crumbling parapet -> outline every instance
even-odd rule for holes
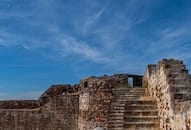
[[[113,84],[112,80],[106,80],[105,77],[103,79],[99,78],[94,78],[90,77],[92,78],[85,79],[80,82],[79,87],[80,91],[79,100],[79,109],[78,126],[79,130],[93,130],[93,128],[95,128],[97,122],[96,121],[99,114],[102,115],[103,120],[102,124],[106,129],[107,125],[107,119],[110,102],[112,98],[112,92]]]
[[[102,124],[104,128],[108,128],[108,118],[110,105],[114,95],[113,90],[113,89],[121,87],[133,87],[128,85],[128,79],[129,77],[133,78],[133,85],[137,86],[140,85],[139,88],[142,84],[142,76],[137,75],[123,74],[115,74],[117,75],[107,76],[95,77],[91,77],[81,80],[79,86],[78,91],[79,89],[79,113],[78,124],[79,130],[93,130],[93,128],[95,128],[97,121],[96,123],[96,119],[100,114],[102,118]]]
[[[190,121],[190,115],[191,105],[189,104],[185,105],[187,101],[187,104],[190,100],[191,102],[191,89],[190,78],[188,74],[188,71],[182,61],[175,60],[171,59],[167,60],[168,59],[165,59],[161,61],[156,65],[148,65],[143,80],[144,78],[144,83],[142,84],[147,84],[147,89],[150,95],[157,99],[160,119],[160,127],[165,130],[186,130],[191,129],[188,125]]]
[[[76,88],[69,85],[53,85],[37,100],[18,100],[0,101],[0,130],[35,130],[39,129],[44,130],[44,129],[49,130],[77,130],[78,126],[79,103],[79,98],[78,94],[73,94],[76,92]]]
[[[42,105],[50,101],[52,97],[60,95],[66,95],[68,94],[77,92],[77,88],[76,86],[72,86],[67,84],[60,84],[56,85],[53,85],[49,88],[40,96],[38,100],[40,104],[41,105]]]

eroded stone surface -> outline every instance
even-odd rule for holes
[[[191,86],[190,77],[188,73],[188,71],[182,61],[180,61],[172,59],[166,60],[168,59],[165,59],[157,63],[156,65],[148,65],[147,69],[144,76],[144,84],[147,84],[147,89],[150,95],[157,99],[158,106],[160,118],[160,125],[161,129],[166,130],[189,130],[191,129],[190,124],[190,119],[191,107],[190,103],[191,99]]]
[[[81,80],[79,84],[73,86],[69,85],[54,85],[42,94],[38,100],[0,101],[0,130],[93,130],[96,126],[98,122],[107,130],[123,130],[127,129],[136,130],[159,130],[157,129],[166,130],[191,130],[191,78],[185,66],[182,61],[171,59],[164,59],[156,64],[150,65],[149,64],[143,77],[138,75],[124,74],[117,74],[112,76],[90,77]],[[133,78],[132,85],[133,83],[133,89],[129,82],[128,77]]]
[[[1,101],[0,104],[0,130],[77,130],[78,115],[79,109],[78,110],[79,104],[79,96],[77,95],[63,95],[63,91],[64,92],[70,93],[72,88],[71,87],[70,89],[68,85],[57,85],[59,86],[52,85],[38,100],[10,101]]]

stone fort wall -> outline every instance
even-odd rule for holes
[[[97,118],[100,116],[102,123],[101,125],[105,128],[108,128],[108,117],[111,104],[112,101],[114,97],[114,93],[113,89],[117,88],[126,87],[133,87],[128,85],[128,78],[133,78],[133,85],[134,87],[138,86],[142,86],[142,76],[137,75],[123,74],[118,74],[116,75],[111,76],[91,77],[87,78],[80,81],[79,88],[80,95],[79,96],[79,107],[78,130],[92,130],[96,127],[97,123]]]
[[[0,130],[14,130],[12,129],[21,130],[92,130],[97,125],[97,121],[98,115],[101,115],[102,120],[102,124],[106,129],[108,126],[108,121],[109,108],[114,94],[112,90],[113,88],[124,87],[128,87],[128,77],[134,78],[133,85],[138,86],[142,85],[142,76],[125,74],[118,74],[120,75],[107,76],[95,77],[91,77],[81,80],[79,84],[74,86],[68,85],[55,85],[51,86],[48,90],[43,93],[38,100],[26,100],[0,101]]]
[[[33,100],[5,101],[1,101],[0,104],[0,130],[77,130],[78,115],[79,101],[79,96],[75,94],[69,94],[70,92],[74,91],[70,89],[70,86],[66,85],[53,85],[37,100]],[[68,94],[63,95],[64,92],[68,92]]]
[[[146,88],[146,92],[157,100],[158,109],[160,118],[160,128],[163,130],[191,130],[191,79],[185,66],[182,61],[170,59],[164,59],[156,64],[150,65],[149,64],[143,77],[138,75],[120,74],[111,76],[91,77],[81,80],[79,84],[73,86],[69,85],[54,85],[42,94],[38,100],[0,101],[0,130],[40,130],[93,130],[97,124],[97,119],[100,115],[102,121],[102,125],[106,128],[108,128],[108,119],[109,111],[115,92],[115,88],[129,87],[128,79],[129,77],[133,78],[133,83],[134,87],[141,86]]]
[[[160,126],[162,130],[190,130],[191,128],[191,80],[185,65],[184,65],[182,61],[175,60],[171,59],[169,60],[165,59],[154,65],[148,65],[144,77],[144,86],[148,88],[147,89],[148,93],[155,98],[156,98],[158,106],[159,113],[160,119]]]

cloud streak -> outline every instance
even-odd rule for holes
[[[108,58],[104,57],[104,55],[99,51],[91,47],[87,44],[81,41],[77,40],[74,38],[70,36],[62,36],[60,40],[59,38],[59,42],[61,47],[61,53],[62,51],[63,55],[74,54],[80,55],[85,58],[91,60],[95,62],[102,63],[106,63],[110,60]]]
[[[3,0],[0,4],[0,20],[0,45],[8,48],[5,48],[13,53],[19,53],[17,58],[17,54],[11,54],[15,56],[13,59],[18,59],[20,63],[15,63],[7,58],[2,58],[4,61],[10,61],[7,64],[13,65],[18,64],[22,67],[22,64],[36,68],[38,64],[34,66],[20,59],[43,60],[36,57],[43,58],[51,67],[53,61],[57,64],[67,64],[71,68],[68,70],[62,70],[67,75],[71,75],[71,73],[79,73],[83,75],[87,74],[102,73],[114,73],[129,72],[142,74],[146,66],[146,64],[155,62],[163,58],[177,58],[185,60],[187,63],[191,63],[190,45],[191,29],[191,21],[190,16],[191,10],[191,6],[183,1],[171,3],[164,0],[147,1],[133,0],[120,1],[120,2],[114,0],[108,1],[90,1],[86,0],[78,1],[66,1],[42,0],[26,2],[7,1]],[[4,47],[0,47],[2,53],[1,58],[5,54],[10,55],[9,52],[3,52]],[[177,4],[182,5],[181,7],[177,8]],[[79,71],[69,72],[77,69]],[[8,93],[3,96],[8,97]]]

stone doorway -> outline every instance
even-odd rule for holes
[[[128,80],[128,82],[127,82],[129,87],[133,87],[133,77],[128,77],[127,81]]]

